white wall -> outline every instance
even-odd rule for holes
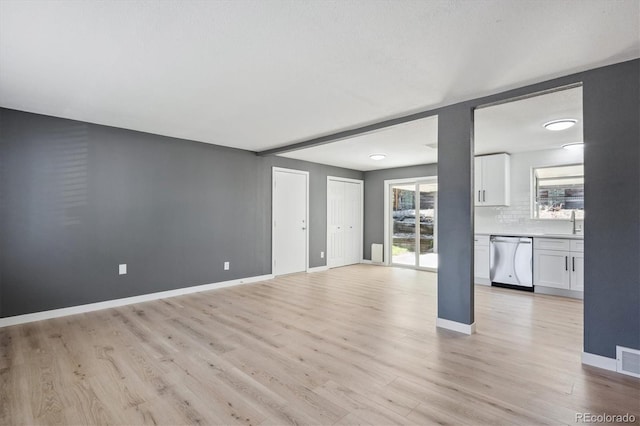
[[[557,165],[583,163],[583,152],[561,149],[555,149],[511,154],[511,205],[507,207],[475,207],[475,233],[514,233],[518,232],[533,233],[571,233],[572,225],[569,220],[537,220],[531,219],[531,183],[532,168]],[[581,221],[577,221],[578,225],[585,226]]]

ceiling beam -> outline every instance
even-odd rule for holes
[[[375,123],[314,138],[280,147],[257,152],[258,156],[267,156],[280,154],[322,145],[380,130],[390,127],[437,115],[442,108],[437,108],[423,111]]]

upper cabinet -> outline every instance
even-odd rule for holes
[[[475,193],[474,191],[475,206],[510,206],[510,158],[509,154],[503,153],[475,157]]]

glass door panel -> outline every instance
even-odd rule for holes
[[[392,263],[412,266],[416,266],[416,219],[415,184],[409,184],[407,185],[392,185],[391,190],[392,226]]]
[[[436,224],[437,198],[437,183],[418,183],[419,205],[419,225],[418,229],[419,245],[419,266],[426,268],[437,269]]]

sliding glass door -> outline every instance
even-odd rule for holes
[[[392,214],[392,251],[391,253],[392,263],[406,265],[415,265],[416,240],[416,209],[415,184],[410,185],[392,185],[391,190]]]
[[[389,185],[390,219],[391,264],[431,269],[437,269],[436,219],[437,201],[437,184],[434,178],[426,181],[403,182]]]
[[[420,219],[419,226],[417,230],[420,242],[419,247],[418,266],[437,270],[436,221],[437,193],[437,183],[417,183],[420,202]]]

